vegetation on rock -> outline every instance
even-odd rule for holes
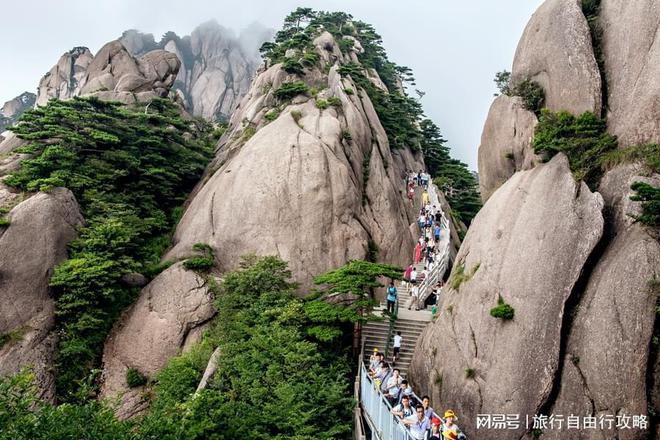
[[[631,185],[631,189],[637,193],[633,196],[631,196],[631,201],[640,201],[641,203],[642,214],[635,217],[636,220],[642,223],[655,228],[660,228],[660,188],[648,184],[643,182],[636,182]]]
[[[545,98],[545,94],[543,88],[536,82],[529,79],[525,79],[516,83],[513,83],[510,72],[506,71],[496,72],[494,82],[502,95],[513,96],[517,96],[521,98],[523,103],[523,108],[538,115],[542,109]]]
[[[32,153],[32,158],[23,161],[20,168],[4,182],[25,191],[47,190],[59,186],[67,187],[74,193],[87,222],[76,240],[70,244],[70,258],[55,268],[51,281],[55,296],[57,326],[60,336],[56,363],[57,393],[62,402],[88,397],[79,394],[91,370],[98,365],[105,338],[117,316],[136,297],[137,289],[120,283],[121,276],[133,272],[147,272],[158,264],[162,252],[169,244],[171,231],[180,215],[179,207],[200,176],[212,153],[212,146],[209,141],[210,125],[201,121],[183,121],[176,106],[167,100],[153,100],[147,113],[142,109],[131,110],[118,104],[91,98],[76,98],[69,101],[52,100],[46,105],[27,112],[13,131],[28,143],[24,150]]]
[[[375,288],[386,287],[378,280],[382,278],[402,279],[403,270],[398,267],[386,264],[357,260],[353,260],[337,269],[318,276],[314,278],[314,284],[325,286],[322,290],[325,298],[334,297],[342,303],[347,304],[348,310],[352,311],[352,321],[363,321],[362,311],[371,306],[375,305],[374,292]]]
[[[197,439],[273,438],[284,439],[314,438],[330,440],[351,438],[353,404],[351,390],[349,352],[353,314],[349,309],[327,303],[316,294],[303,299],[295,297],[286,263],[274,257],[251,257],[244,258],[239,270],[226,275],[217,293],[218,316],[201,343],[171,361],[155,378],[151,410],[140,420],[118,422],[110,409],[97,402],[66,404],[55,407],[36,399],[31,375],[27,373],[8,378],[0,378],[0,439],[40,439],[60,440],[76,438],[149,440],[158,438]],[[220,349],[216,373],[205,389],[195,392],[211,354],[216,347]]]
[[[145,385],[147,382],[147,378],[135,368],[129,368],[126,372],[126,382],[129,387],[133,388]]]
[[[556,154],[562,151],[568,157],[569,163],[576,180],[583,180],[593,189],[602,175],[600,161],[607,153],[616,149],[617,145],[616,138],[606,132],[606,122],[589,111],[576,116],[564,111],[554,112],[544,109],[541,113],[532,144],[534,151],[548,160]]]
[[[430,119],[425,119],[420,122],[421,137],[421,146],[427,168],[432,177],[434,182],[443,192],[447,198],[452,210],[461,221],[468,225],[482,206],[478,188],[478,183],[473,173],[469,171],[466,164],[450,157],[449,148],[445,145],[447,141],[442,136],[438,127]]]
[[[490,314],[492,317],[504,320],[510,320],[514,318],[515,311],[509,304],[505,303],[504,299],[500,296],[498,296],[498,305],[490,310]]]

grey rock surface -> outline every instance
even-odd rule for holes
[[[79,89],[87,68],[92,60],[93,56],[90,50],[85,47],[77,47],[62,55],[57,63],[39,82],[36,105],[45,105],[47,101],[54,98],[61,99],[67,99],[77,95]]]
[[[481,197],[484,202],[489,198],[492,193],[516,172],[532,168],[538,161],[531,146],[537,119],[533,113],[524,109],[520,98],[501,95],[494,100],[489,111],[482,133],[478,154],[479,184]]]
[[[263,116],[278,104],[274,93],[283,83],[301,79],[287,74],[277,64],[259,75],[231,119],[230,128],[218,147],[218,153],[204,182],[195,192],[175,234],[175,245],[166,258],[177,258],[188,254],[193,244],[199,242],[210,243],[216,250],[221,271],[235,268],[241,256],[248,253],[263,255],[276,254],[288,262],[296,280],[308,288],[313,276],[340,266],[351,259],[364,258],[370,239],[380,248],[380,261],[403,265],[408,261],[415,238],[401,233],[407,229],[415,216],[405,198],[402,166],[417,169],[423,168],[420,157],[404,153],[393,154],[369,98],[363,92],[347,95],[345,89],[361,90],[348,78],[342,78],[334,65],[327,76],[318,69],[311,69],[302,79],[312,87],[320,87],[319,99],[334,96],[340,100],[341,106],[318,109],[314,100],[301,95],[284,105],[278,118],[269,123]],[[327,54],[334,53],[338,46],[327,32],[319,50]],[[364,180],[363,165],[368,162],[368,181]],[[350,130],[351,140],[345,140],[341,134]]]
[[[608,126],[610,131],[618,136],[621,147],[644,143],[660,143],[660,64],[660,3],[654,0],[603,0],[599,18],[603,33],[602,41],[608,93]]]
[[[105,345],[103,356],[103,368],[101,394],[101,398],[118,399],[120,403],[116,415],[123,420],[138,414],[148,406],[141,397],[145,387],[129,388],[126,382],[126,371],[133,367],[151,379],[164,366],[170,358],[178,354],[193,334],[196,339],[202,336],[193,330],[203,325],[211,319],[216,313],[212,303],[212,296],[207,287],[205,280],[194,272],[184,269],[182,263],[177,263],[160,274],[142,290],[136,303],[127,310],[115,325]]]
[[[561,154],[531,170],[517,172],[491,196],[473,221],[457,256],[454,270],[462,264],[470,278],[461,284],[458,291],[446,288],[439,305],[440,315],[425,331],[418,341],[409,372],[416,386],[429,392],[436,407],[451,407],[461,415],[463,428],[470,434],[476,434],[476,415],[480,413],[535,415],[549,396],[560,360],[560,340],[565,305],[591,252],[599,241],[603,230],[602,197],[590,191],[585,184],[574,182],[566,157]],[[515,319],[506,322],[492,317],[488,311],[497,304],[499,295],[515,309]],[[524,432],[524,428],[498,432],[498,438],[520,438]],[[466,377],[466,369],[473,369],[474,378]]]
[[[601,95],[601,76],[593,52],[589,27],[581,9],[581,0],[546,0],[532,16],[525,29],[517,48],[513,62],[512,77],[514,82],[530,79],[539,83],[545,91],[546,107],[554,111],[565,110],[578,115],[587,110],[600,115],[602,102]]]
[[[630,217],[640,213],[639,202],[630,201],[630,184],[640,180],[660,187],[660,176],[644,176],[640,166],[629,164],[618,166],[606,174],[599,187],[611,216],[610,239],[597,262],[577,306],[568,338],[558,396],[551,411],[558,414],[608,415],[612,416],[645,414],[647,410],[647,371],[649,351],[654,324],[657,289],[652,286],[652,280],[660,279],[660,245],[647,228]],[[640,431],[627,429],[606,429],[594,434],[626,439],[640,439]],[[548,439],[564,438],[562,432],[548,431]]]
[[[84,223],[76,201],[70,190],[57,188],[48,193],[38,193],[15,206],[7,216],[11,223],[7,228],[0,228],[0,301],[3,305],[0,311],[0,334],[10,334],[13,340],[0,347],[0,375],[17,373],[23,367],[30,366],[34,368],[37,386],[41,395],[50,400],[54,394],[51,364],[56,339],[51,331],[54,325],[53,300],[50,294],[49,280],[55,266],[67,257],[67,244],[77,236],[77,228]]]

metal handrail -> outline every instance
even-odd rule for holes
[[[441,228],[446,234],[446,243],[438,263],[422,282],[418,286],[418,298],[411,301],[417,301],[417,306],[424,304],[432,292],[432,288],[436,285],[441,276],[443,276],[447,268],[449,259],[450,252],[451,236],[450,223],[441,207],[438,195],[436,191],[437,187],[432,182],[429,175],[429,184],[427,190],[429,194],[429,201],[439,209],[441,213]]]

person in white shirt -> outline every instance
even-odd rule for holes
[[[411,437],[416,440],[424,440],[426,433],[430,428],[430,420],[425,415],[424,409],[422,405],[418,405],[416,409],[416,414],[407,417],[402,421],[405,425],[409,427]]]
[[[395,363],[400,352],[402,339],[401,332],[402,331],[397,331],[396,335],[394,335],[393,340],[393,363]]]
[[[393,408],[391,412],[395,415],[402,419],[414,415],[414,410],[410,404],[410,397],[405,395],[401,398],[401,402]]]

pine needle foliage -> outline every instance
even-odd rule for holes
[[[47,191],[54,187],[67,187],[75,196],[87,221],[76,240],[70,244],[70,258],[56,267],[50,282],[55,294],[55,313],[60,337],[56,363],[57,391],[60,401],[70,401],[92,397],[79,394],[88,375],[98,365],[105,338],[117,316],[136,297],[137,289],[121,284],[121,276],[131,272],[149,272],[149,268],[159,263],[161,253],[170,243],[169,235],[178,218],[180,205],[199,178],[212,153],[210,140],[211,126],[201,120],[183,121],[174,103],[160,99],[154,100],[146,111],[142,108],[130,109],[116,103],[90,98],[75,98],[68,101],[51,100],[47,105],[27,112],[12,130],[21,138],[28,141],[27,148],[33,157],[23,161],[19,169],[4,182],[24,191]]]

